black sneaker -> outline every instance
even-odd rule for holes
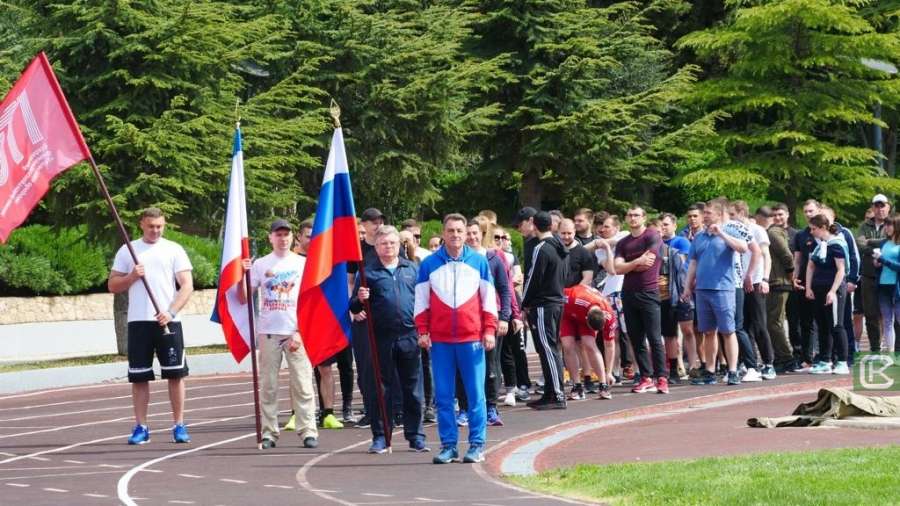
[[[426,423],[436,423],[436,418],[435,409],[433,406],[429,406],[424,409],[423,422]]]
[[[584,389],[587,394],[595,394],[599,392],[598,385],[597,383],[593,381],[590,377],[586,377],[584,383]]]
[[[344,423],[353,423],[357,420],[353,415],[352,408],[348,406],[342,409],[342,414],[341,421]]]
[[[371,425],[370,419],[368,415],[364,414],[361,418],[359,418],[355,424],[356,429],[357,428],[369,428]]]
[[[546,410],[567,409],[566,401],[550,401],[541,403],[532,408],[540,411],[541,410]]]
[[[670,371],[668,378],[668,383],[672,385],[680,385],[682,382],[682,380],[678,374],[677,371]]]
[[[576,383],[573,387],[568,397],[569,400],[585,400],[585,393],[583,388],[580,383]]]

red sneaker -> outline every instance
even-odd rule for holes
[[[650,378],[642,376],[640,383],[639,383],[633,387],[632,392],[635,393],[656,392],[657,389],[653,382]]]
[[[656,386],[656,391],[661,394],[668,394],[669,392],[668,379],[665,377],[661,377],[657,379]]]

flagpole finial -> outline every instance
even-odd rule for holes
[[[236,98],[235,111],[235,120],[238,127],[239,127],[241,119],[240,110],[240,98]]]
[[[332,97],[330,104],[329,111],[330,116],[332,117],[334,128],[341,128],[340,120],[339,119],[341,111],[340,107]]]

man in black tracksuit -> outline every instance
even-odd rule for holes
[[[552,221],[549,213],[542,211],[534,216],[533,221],[539,241],[533,250],[523,292],[523,305],[528,313],[528,320],[540,360],[545,384],[543,398],[527,403],[529,407],[539,410],[550,409],[566,409],[566,404],[563,386],[563,365],[559,347],[559,323],[565,298],[563,291],[566,274],[565,259],[567,251],[560,241],[551,232]]]

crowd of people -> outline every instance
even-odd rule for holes
[[[432,458],[434,463],[483,461],[487,426],[504,426],[500,408],[523,402],[534,410],[566,409],[570,401],[613,399],[613,386],[626,385],[633,393],[668,393],[671,385],[774,381],[782,374],[847,374],[865,327],[870,351],[894,351],[900,306],[900,215],[893,215],[886,195],[874,196],[865,220],[855,233],[836,222],[834,210],[813,199],[802,203],[807,227],[793,229],[788,205],[761,206],[752,213],[746,202],[721,198],[688,206],[680,231],[676,215],[664,212],[652,217],[640,206],[631,206],[622,216],[581,208],[571,215],[525,207],[517,213],[514,224],[524,239],[521,258],[514,252],[510,234],[487,209],[471,219],[455,213],[443,217],[441,234],[423,241],[420,224],[410,219],[392,227],[378,209],[366,209],[358,219],[363,261],[347,271],[353,334],[352,346],[313,368],[305,354],[296,320],[300,281],[312,230],[311,222],[302,222],[296,234],[290,222],[276,219],[270,226],[271,254],[242,264],[259,296],[257,333],[261,373],[263,448],[274,448],[279,437],[277,379],[284,357],[289,367],[292,417],[286,429],[298,432],[305,447],[317,447],[320,428],[335,429],[350,424],[372,430],[371,454],[386,453],[393,428],[400,426],[411,451],[428,452],[423,424],[437,422],[440,448]],[[129,444],[148,442],[145,384],[154,374],[145,367],[154,350],[166,358],[163,376],[169,378],[173,405],[183,405],[183,378],[188,373],[175,314],[190,294],[190,265],[176,244],[161,240],[163,220],[157,209],[142,217],[143,237],[133,243],[166,261],[128,266],[121,251],[110,277],[110,290],[135,292],[129,319],[136,338],[154,345],[129,347],[129,379],[133,382],[137,424]],[[141,274],[173,288],[159,291],[165,311],[156,313],[135,288]],[[531,380],[525,349],[529,334],[540,361],[541,377]],[[175,409],[174,440],[189,441],[180,409]],[[335,363],[343,400],[339,419],[333,408]],[[352,411],[354,379],[363,397],[362,417]],[[468,427],[468,449],[460,460],[459,427]],[[175,324],[175,334],[165,334],[160,327]]]

